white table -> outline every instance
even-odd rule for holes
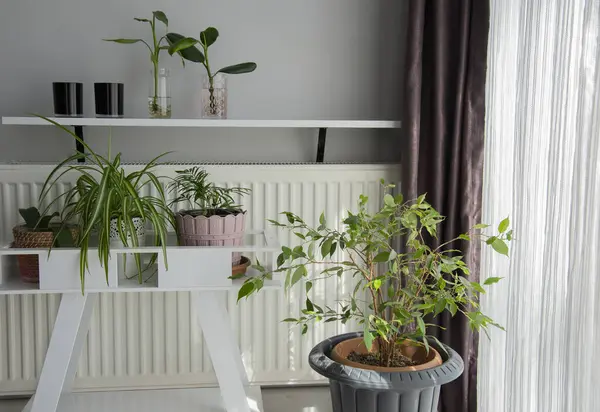
[[[0,294],[62,293],[62,298],[35,395],[31,399],[23,411],[40,412],[110,411],[114,412],[138,410],[151,411],[195,411],[262,412],[262,399],[260,387],[250,385],[224,303],[214,292],[239,288],[243,280],[231,280],[231,253],[237,251],[270,255],[266,261],[272,264],[280,247],[275,236],[262,232],[249,232],[242,247],[178,247],[172,235],[167,246],[168,270],[164,268],[162,248],[152,247],[111,249],[108,285],[103,269],[92,259],[97,259],[97,251],[90,249],[90,273],[86,278],[86,293],[81,294],[78,263],[79,249],[53,249],[50,255],[46,249],[26,249],[0,248]],[[202,330],[219,385],[219,389],[190,389],[81,393],[71,393],[80,353],[87,334],[94,305],[100,292],[120,293],[146,291],[191,291],[193,309]],[[159,253],[158,273],[148,282],[141,285],[131,279],[125,279],[119,271],[118,263],[124,253]],[[20,281],[14,256],[20,254],[39,254],[41,284],[27,284]],[[266,288],[281,287],[281,279],[277,278],[265,284]]]

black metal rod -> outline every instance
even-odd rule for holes
[[[318,141],[317,153],[316,162],[319,163],[323,163],[324,159],[325,146],[326,140],[327,128],[319,128]]]
[[[76,136],[77,136],[83,141],[84,137],[83,136],[83,126],[74,126],[74,131]],[[84,154],[85,152],[84,146],[82,142],[76,140],[76,151],[79,153]],[[78,162],[82,163],[85,162],[85,157],[82,156],[78,158]]]

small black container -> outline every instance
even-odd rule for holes
[[[94,86],[95,99],[96,115],[98,117],[123,117],[124,109],[123,110],[124,102],[124,83],[95,83]]]
[[[79,117],[83,116],[83,83],[67,82],[53,82],[53,89],[54,111],[55,116]]]

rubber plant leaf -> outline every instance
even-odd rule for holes
[[[165,24],[167,27],[168,25],[168,19],[163,11],[153,11],[153,16],[158,20]]]
[[[219,70],[217,73],[236,74],[240,74],[253,72],[257,67],[256,63],[252,62],[247,62],[229,66],[225,67]]]
[[[178,52],[180,56],[189,61],[197,63],[202,63],[204,60],[204,56],[200,50],[196,46],[191,46]],[[181,40],[186,37],[182,35],[177,33],[168,33],[166,36],[168,42],[170,46]]]
[[[200,42],[207,47],[208,47],[215,43],[219,35],[219,33],[217,29],[213,27],[208,27],[208,28],[201,32],[200,35]]]
[[[143,41],[141,40],[143,39],[130,39],[121,38],[117,39],[102,39],[105,41],[109,41],[121,44],[132,44]]]

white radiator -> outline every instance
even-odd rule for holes
[[[79,364],[75,387],[82,389],[170,387],[212,385],[216,382],[207,352],[203,348],[202,335],[191,315],[188,292],[154,292],[150,293],[111,293],[101,294]],[[279,211],[292,211],[305,218],[308,223],[317,223],[320,213],[324,211],[330,223],[339,222],[345,211],[355,209],[359,194],[367,194],[372,201],[370,207],[377,208],[381,197],[380,178],[392,183],[399,181],[399,167],[395,165],[370,165],[343,164],[339,165],[203,165],[217,184],[240,185],[252,188],[252,195],[243,200],[248,212],[248,228],[263,229],[267,218],[276,219]],[[302,337],[299,329],[280,322],[284,318],[297,316],[301,305],[298,294],[272,290],[262,293],[237,305],[235,293],[223,293],[250,378],[254,382],[273,384],[312,382],[319,379],[308,366],[307,355],[315,343],[331,335],[352,330],[356,325],[319,324]],[[58,295],[26,295],[22,296],[0,296],[0,395],[30,393],[35,389],[36,379],[41,369],[60,299]],[[36,206],[41,187],[53,165],[0,165],[0,240],[5,244],[12,239],[12,227],[19,222],[18,207]],[[330,305],[354,285],[332,279],[312,289],[317,301],[326,298]],[[188,165],[161,166],[161,174],[169,176]],[[296,241],[286,233],[280,232],[282,245]]]

